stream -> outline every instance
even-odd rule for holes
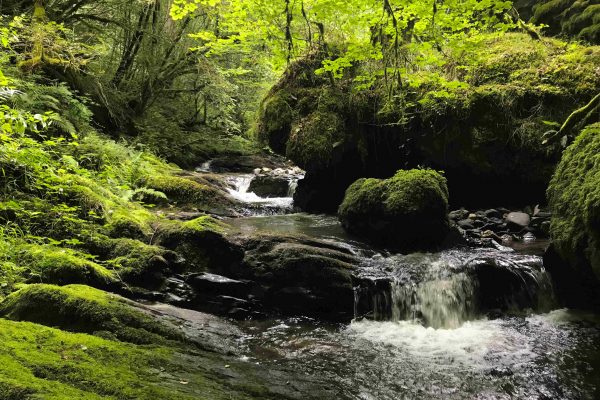
[[[291,378],[286,382],[294,398],[341,399],[600,399],[600,316],[559,308],[541,258],[546,242],[499,249],[457,248],[436,253],[392,254],[364,243],[346,234],[335,217],[294,212],[292,197],[295,180],[290,181],[290,197],[262,198],[247,190],[253,175],[234,175],[226,177],[232,184],[230,195],[248,204],[248,217],[228,219],[228,223],[247,235],[259,233],[300,234],[335,243],[346,248],[360,259],[359,285],[355,288],[355,318],[350,324],[335,324],[304,318],[280,318],[232,322],[241,333],[236,339],[241,361],[254,364],[267,371],[285,371]],[[502,274],[487,277],[479,266],[490,265]],[[497,288],[504,285],[510,288],[510,293]],[[495,306],[509,311],[495,312]],[[485,302],[487,312],[479,311]]]

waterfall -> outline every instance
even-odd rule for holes
[[[287,192],[288,197],[294,198],[293,197],[294,195],[298,186],[298,182],[299,180],[298,178],[294,178],[289,181],[288,194]]]
[[[550,280],[543,267],[541,257],[508,254],[488,249],[473,255],[473,251],[453,250],[435,254],[384,257],[376,263],[369,264],[365,275],[356,279],[355,296],[355,320],[364,318],[381,321],[414,321],[427,327],[451,329],[491,312],[518,312],[529,309],[548,312],[554,304]]]
[[[291,210],[293,205],[293,197],[274,197],[264,198],[259,196],[254,193],[249,191],[250,186],[256,175],[248,174],[244,174],[242,175],[236,175],[229,177],[229,181],[232,187],[228,189],[229,194],[235,199],[254,207],[261,207],[271,211],[283,210],[284,211]]]

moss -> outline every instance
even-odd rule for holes
[[[296,116],[295,107],[295,101],[292,95],[284,91],[273,91],[264,99],[260,107],[259,123],[258,128],[258,139],[267,144],[275,151],[282,154],[285,150],[285,144],[288,139],[292,123]]]
[[[122,239],[114,239],[109,241],[108,259],[107,264],[113,269],[120,279],[127,283],[148,288],[156,288],[160,286],[169,270],[169,261],[173,262],[177,260],[176,254],[158,246],[149,245],[137,240],[121,238]]]
[[[114,275],[104,267],[90,260],[90,255],[73,250],[50,245],[28,244],[20,244],[14,243],[16,247],[10,250],[13,257],[13,263],[23,269],[22,275],[30,282],[40,282],[57,284],[61,285],[75,283],[87,284],[98,287],[104,287],[115,281]]]
[[[596,279],[600,280],[600,124],[594,124],[585,128],[570,147],[565,151],[562,159],[549,185],[547,194],[553,214],[551,232],[555,247],[559,254],[572,266],[576,268],[591,268],[596,275]]]
[[[125,299],[101,291],[90,287],[81,285],[57,286],[40,284],[26,286],[6,298],[0,305],[0,315],[12,320],[34,322],[72,331],[98,334],[116,338],[120,340],[135,343],[151,343],[162,342],[165,338],[174,339],[178,338],[179,334],[129,305]]]
[[[225,193],[216,189],[200,180],[196,180],[189,177],[185,177],[170,175],[155,175],[146,178],[146,186],[150,188],[166,194],[170,201],[175,203],[180,206],[191,205],[198,209],[205,211],[218,213],[225,212],[228,208],[232,206],[232,202],[226,197]]]
[[[27,322],[16,322],[0,319],[0,398],[8,400],[69,400],[74,399],[97,400],[101,399],[178,400],[207,399],[216,400],[235,398],[244,399],[249,397],[233,388],[221,385],[203,369],[223,363],[196,352],[194,358],[178,356],[178,349],[161,346],[138,346],[83,334],[70,333]],[[184,358],[188,363],[193,360],[193,365],[185,365]]]
[[[297,122],[293,127],[287,144],[286,155],[304,169],[316,170],[323,169],[328,167],[333,156],[335,148],[342,145],[344,136],[344,126],[343,122],[338,114],[317,111],[305,118]]]
[[[400,170],[391,178],[385,180],[377,179],[359,179],[348,188],[343,203],[339,206],[338,214],[345,229],[352,233],[387,245],[406,250],[434,247],[440,244],[448,230],[448,190],[445,178],[439,173],[432,170]]]
[[[227,268],[240,263],[244,252],[226,238],[226,225],[209,216],[204,216],[193,220],[184,222],[178,221],[163,221],[157,228],[155,243],[174,251],[185,259],[181,266],[187,271],[203,271],[210,270],[217,273],[225,274]]]

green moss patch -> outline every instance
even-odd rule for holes
[[[151,400],[157,399],[174,400],[190,400],[194,399],[217,400],[234,398],[245,399],[251,397],[233,388],[221,385],[204,370],[224,362],[196,353],[195,357],[179,356],[176,348],[159,346],[141,346],[109,340],[94,336],[70,333],[27,322],[14,322],[0,318],[0,398],[4,400],[71,400],[128,399]],[[184,365],[184,359],[194,365]]]
[[[149,316],[135,309],[124,299],[87,286],[80,285],[58,286],[39,284],[26,286],[6,298],[0,305],[0,315],[12,320],[34,322],[72,331],[98,334],[128,342],[145,344],[165,341],[164,338],[174,339],[179,337],[178,333],[154,320]]]
[[[300,120],[293,127],[287,144],[286,155],[297,162],[300,167],[311,170],[327,168],[330,164],[335,148],[342,145],[344,136],[344,125],[339,115],[329,112],[316,112]]]
[[[600,280],[600,124],[594,124],[585,128],[570,147],[565,151],[562,159],[553,177],[547,192],[553,215],[551,227],[551,234],[556,249],[563,258],[573,266],[581,268],[591,267],[598,280]]]
[[[384,180],[361,178],[348,188],[343,203],[339,206],[338,214],[344,228],[352,233],[383,244],[406,250],[423,249],[440,244],[448,230],[448,191],[445,178],[438,172],[431,170],[400,170],[392,178]]]

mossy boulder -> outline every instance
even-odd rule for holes
[[[285,96],[293,119],[278,131],[278,138],[287,138],[285,145],[272,148],[306,169],[305,179],[300,182],[294,197],[296,206],[309,211],[333,211],[338,207],[348,186],[361,177],[387,178],[400,169],[424,167],[445,171],[453,207],[520,206],[541,201],[560,156],[560,145],[540,146],[543,134],[566,119],[573,110],[586,104],[597,92],[600,82],[596,67],[600,61],[600,47],[568,43],[554,39],[535,40],[523,33],[508,33],[503,35],[487,34],[466,39],[464,44],[450,45],[443,55],[433,49],[427,56],[439,60],[439,67],[406,71],[402,96],[389,96],[385,83],[375,78],[376,84],[367,90],[362,90],[356,78],[372,73],[372,66],[357,64],[333,85],[329,81],[317,78],[299,86],[285,76],[270,91],[262,106],[270,107],[270,98]],[[267,126],[271,114],[278,115],[279,110],[264,111],[258,127]],[[297,74],[299,68],[312,68],[312,63],[296,63],[288,67]],[[470,51],[465,53],[464,46],[469,46]],[[304,72],[315,74],[315,69]],[[263,134],[268,140],[269,132]]]
[[[327,168],[334,157],[335,150],[343,145],[344,133],[344,123],[338,114],[330,112],[323,112],[317,111],[298,121],[292,128],[287,144],[286,151],[286,155],[290,158],[296,161],[301,168],[309,170],[319,170]]]
[[[161,342],[165,339],[174,339],[179,338],[179,334],[175,331],[135,308],[125,299],[90,287],[81,285],[57,286],[41,284],[35,284],[26,286],[6,298],[0,305],[0,316],[17,321],[28,321],[72,331],[98,334],[107,337],[113,337],[123,341],[141,344]]]
[[[535,24],[542,24],[547,25],[545,33],[553,35],[563,35],[597,44],[600,44],[600,4],[594,1],[568,0],[546,0],[544,1],[521,1],[527,6],[531,8],[532,14],[530,21]]]
[[[391,178],[383,180],[379,179],[359,179],[348,188],[344,200],[338,209],[338,216],[344,228],[351,233],[377,243],[403,250],[431,249],[441,244],[448,231],[448,190],[445,177],[434,170],[418,170],[400,170]]]
[[[216,214],[227,214],[229,209],[233,206],[233,202],[227,196],[224,191],[217,189],[213,184],[198,178],[188,176],[166,175],[148,176],[143,184],[151,189],[155,190],[166,195],[169,203],[182,207],[191,206],[202,211],[210,212]]]
[[[35,283],[43,282],[60,285],[75,284],[84,284],[96,287],[106,287],[115,282],[116,278],[112,271],[90,259],[91,255],[64,248],[48,245],[22,244],[13,250],[15,255],[14,262],[25,270],[21,273],[28,282]]]
[[[226,275],[230,269],[239,264],[243,257],[243,250],[227,239],[224,224],[209,216],[203,216],[192,220],[183,222],[179,221],[163,221],[157,228],[155,243],[166,248],[174,251],[185,259],[180,262],[182,269],[176,272],[211,272]]]
[[[166,277],[171,273],[171,269],[178,269],[180,262],[180,258],[177,253],[155,245],[149,245],[137,240],[123,238],[110,240],[110,250],[109,250],[106,263],[113,269],[120,279],[128,284],[142,287],[152,289],[160,288]]]
[[[591,306],[600,307],[600,123],[587,126],[571,145],[565,151],[549,186],[547,194],[552,212],[551,233],[553,244],[546,256],[546,265],[554,279],[556,288],[569,304],[587,307]]]

